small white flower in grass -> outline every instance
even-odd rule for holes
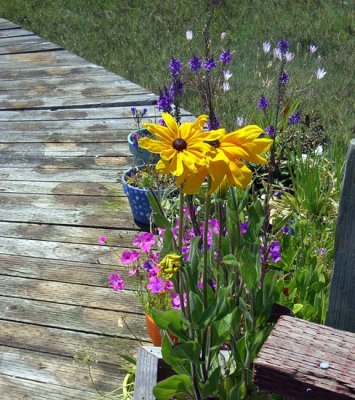
[[[223,84],[223,88],[224,92],[226,92],[230,90],[230,86],[229,82],[224,82]]]
[[[240,127],[242,127],[244,125],[244,121],[245,121],[244,117],[237,117],[236,121],[236,125]]]
[[[187,31],[186,32],[186,39],[188,40],[192,40],[193,38],[193,31],[189,30]]]
[[[280,49],[278,48],[274,48],[273,51],[273,56],[276,60],[277,57],[277,59],[282,60],[282,54]]]
[[[323,149],[322,145],[319,145],[315,150],[315,154],[318,155],[322,155],[323,153]]]
[[[223,72],[224,76],[224,80],[227,81],[231,78],[233,74],[232,73],[230,70],[227,70]]]
[[[318,68],[316,72],[316,76],[318,80],[323,79],[327,72],[322,68]]]
[[[318,48],[316,45],[312,44],[309,46],[309,48],[310,54],[314,54]]]
[[[227,34],[225,33],[227,32],[222,32],[220,38],[222,40],[224,40]]]
[[[285,56],[287,62],[293,61],[291,60],[294,58],[295,54],[291,52],[286,51]]]
[[[268,42],[264,42],[263,45],[263,50],[266,55],[271,49],[271,44]]]

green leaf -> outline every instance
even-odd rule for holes
[[[200,248],[201,238],[199,237],[193,237],[190,242],[190,251],[189,255],[191,267],[195,269],[196,270],[199,264],[201,257],[201,252],[199,246]]]
[[[238,265],[238,261],[236,257],[230,253],[222,258],[222,262],[227,265]]]
[[[154,212],[153,214],[153,218],[154,222],[158,227],[166,229],[171,228],[171,224],[170,222],[164,215],[160,214]]]
[[[148,191],[148,197],[149,203],[153,211],[157,214],[163,215],[162,211],[161,206],[151,192],[152,191]]]
[[[159,382],[153,389],[153,394],[157,400],[169,400],[172,398],[179,398],[179,397],[187,394],[191,394],[192,381],[190,376],[183,374],[175,375],[168,378],[164,380]]]
[[[177,358],[181,360],[186,360],[190,361],[194,363],[198,363],[200,362],[199,358],[200,358],[201,347],[200,346],[197,342],[191,341],[186,341],[188,342],[179,343],[175,344],[171,349],[171,353],[170,351],[172,357]]]
[[[202,392],[203,398],[207,398],[214,397],[218,394],[219,384],[221,376],[221,369],[222,368],[218,367],[211,373],[210,373],[208,378],[204,385],[203,383],[202,386]]]
[[[164,361],[165,362],[170,365],[177,374],[182,374],[191,373],[190,363],[188,361],[184,362],[181,361],[181,359],[172,355],[172,350],[173,344],[171,343],[169,338],[167,334],[164,334],[163,337],[161,349],[162,356]]]
[[[257,282],[258,278],[257,270],[256,269],[256,265],[253,263],[247,263],[243,262],[240,266],[240,270],[242,278],[249,290],[252,290]]]
[[[182,313],[178,310],[161,311],[153,308],[151,312],[152,317],[157,326],[161,329],[167,330],[179,338],[186,340],[188,339],[187,333],[187,325],[184,323]]]
[[[297,303],[298,304],[294,304],[292,310],[294,314],[297,314],[304,306],[303,304]]]

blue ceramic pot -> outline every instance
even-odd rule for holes
[[[150,133],[144,128],[141,129],[133,132],[129,134],[127,138],[129,146],[130,151],[132,154],[134,158],[134,165],[137,166],[147,164],[155,164],[157,163],[159,159],[159,155],[157,154],[152,153],[145,149],[140,148],[135,146],[133,141],[131,135],[137,132],[143,132],[143,133],[142,137],[147,135]]]
[[[151,209],[148,198],[148,194],[149,190],[135,187],[127,183],[127,178],[136,172],[139,167],[134,167],[125,172],[122,178],[122,182],[124,193],[127,195],[131,209],[134,220],[138,226],[150,226],[150,219]]]

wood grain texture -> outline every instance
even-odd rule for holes
[[[349,331],[355,333],[355,139],[353,139],[349,146],[348,156],[343,180],[339,208],[339,212],[336,229],[335,240],[334,267],[332,275],[329,305],[326,320],[326,324],[335,328]]]
[[[52,302],[25,299],[5,296],[1,297],[0,308],[0,326],[2,320],[45,326],[66,330],[69,337],[72,331],[90,333],[106,336],[119,337],[133,339],[132,330],[138,338],[147,341],[149,340],[145,327],[145,315],[136,313],[130,313],[123,311],[112,311],[74,305],[60,304]]]
[[[254,381],[261,391],[280,394],[296,399],[334,400],[355,399],[355,334],[341,331],[283,315],[276,324],[274,329],[260,351],[254,363]],[[329,363],[329,368],[322,369],[320,364],[324,362]]]
[[[79,370],[73,363],[73,353],[84,346],[92,347],[101,354],[101,362],[93,367],[93,377],[103,391],[112,390],[122,383],[124,372],[119,368],[125,364],[116,353],[135,355],[140,342],[148,343],[143,310],[133,292],[133,282],[127,279],[127,270],[119,264],[119,255],[131,246],[132,237],[138,232],[120,183],[121,173],[132,164],[126,140],[128,134],[135,126],[131,111],[132,105],[148,108],[147,120],[155,120],[161,114],[154,105],[156,95],[124,79],[65,50],[8,21],[0,19],[0,329],[0,397],[5,400],[22,399],[96,399],[97,395],[91,387],[86,370]],[[107,287],[108,274],[119,271],[127,283],[124,293],[116,293]],[[99,235],[106,235],[112,247],[97,245]],[[189,113],[183,112],[184,118],[189,118]]]
[[[31,380],[23,379],[11,376],[0,375],[0,391],[3,400],[22,400],[26,399],[47,400],[49,399],[54,400],[93,400],[97,399],[97,393],[93,391],[89,388],[84,390],[73,389],[61,386],[54,385],[47,383],[35,382]]]
[[[118,354],[128,354],[136,357],[137,345],[136,341],[119,337],[105,336],[96,334],[71,331],[44,326],[10,321],[1,321],[0,340],[1,345],[25,350],[27,349],[41,353],[48,353],[61,356],[72,357],[79,350],[83,348],[89,348],[95,351],[98,355],[99,362],[120,366],[127,364]]]
[[[86,369],[79,368],[73,363],[72,358],[34,352],[29,350],[16,349],[4,346],[0,346],[1,361],[0,366],[0,374],[7,376],[33,380],[34,377],[37,382],[59,386],[58,391],[61,386],[74,389],[87,390],[92,393],[94,391],[90,386],[90,380]],[[122,374],[116,366],[101,363],[93,366],[92,371],[93,378],[96,383],[98,388],[104,391],[109,391],[115,389],[119,381],[120,375],[122,380]]]

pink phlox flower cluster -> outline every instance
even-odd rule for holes
[[[178,293],[171,293],[171,297],[172,307],[174,309],[179,310],[181,309],[181,305],[180,298]],[[188,306],[187,305],[187,295],[185,292],[183,295],[184,303],[184,307]]]
[[[111,286],[114,291],[120,291],[124,289],[124,282],[119,273],[114,273],[116,274],[110,274],[109,277],[109,286]]]
[[[102,235],[100,236],[99,236],[98,240],[98,244],[103,245],[105,245],[107,240],[107,237],[103,235]]]
[[[155,243],[155,237],[153,233],[145,232],[143,233],[138,235],[133,239],[132,244],[137,247],[143,252],[149,252],[154,245]]]
[[[191,222],[191,216],[190,207],[186,206],[184,208],[184,214],[189,222],[190,220]],[[197,217],[198,213],[198,212],[197,208],[193,205],[192,207],[192,211],[195,217]]]
[[[150,276],[149,281],[147,285],[147,289],[153,294],[161,294],[167,291],[170,291],[174,289],[173,283],[169,280],[165,281],[160,277],[157,276],[157,275],[154,275]]]
[[[120,261],[125,265],[129,265],[133,263],[140,257],[140,253],[138,251],[134,250],[132,251],[127,251],[123,252],[120,258]]]

